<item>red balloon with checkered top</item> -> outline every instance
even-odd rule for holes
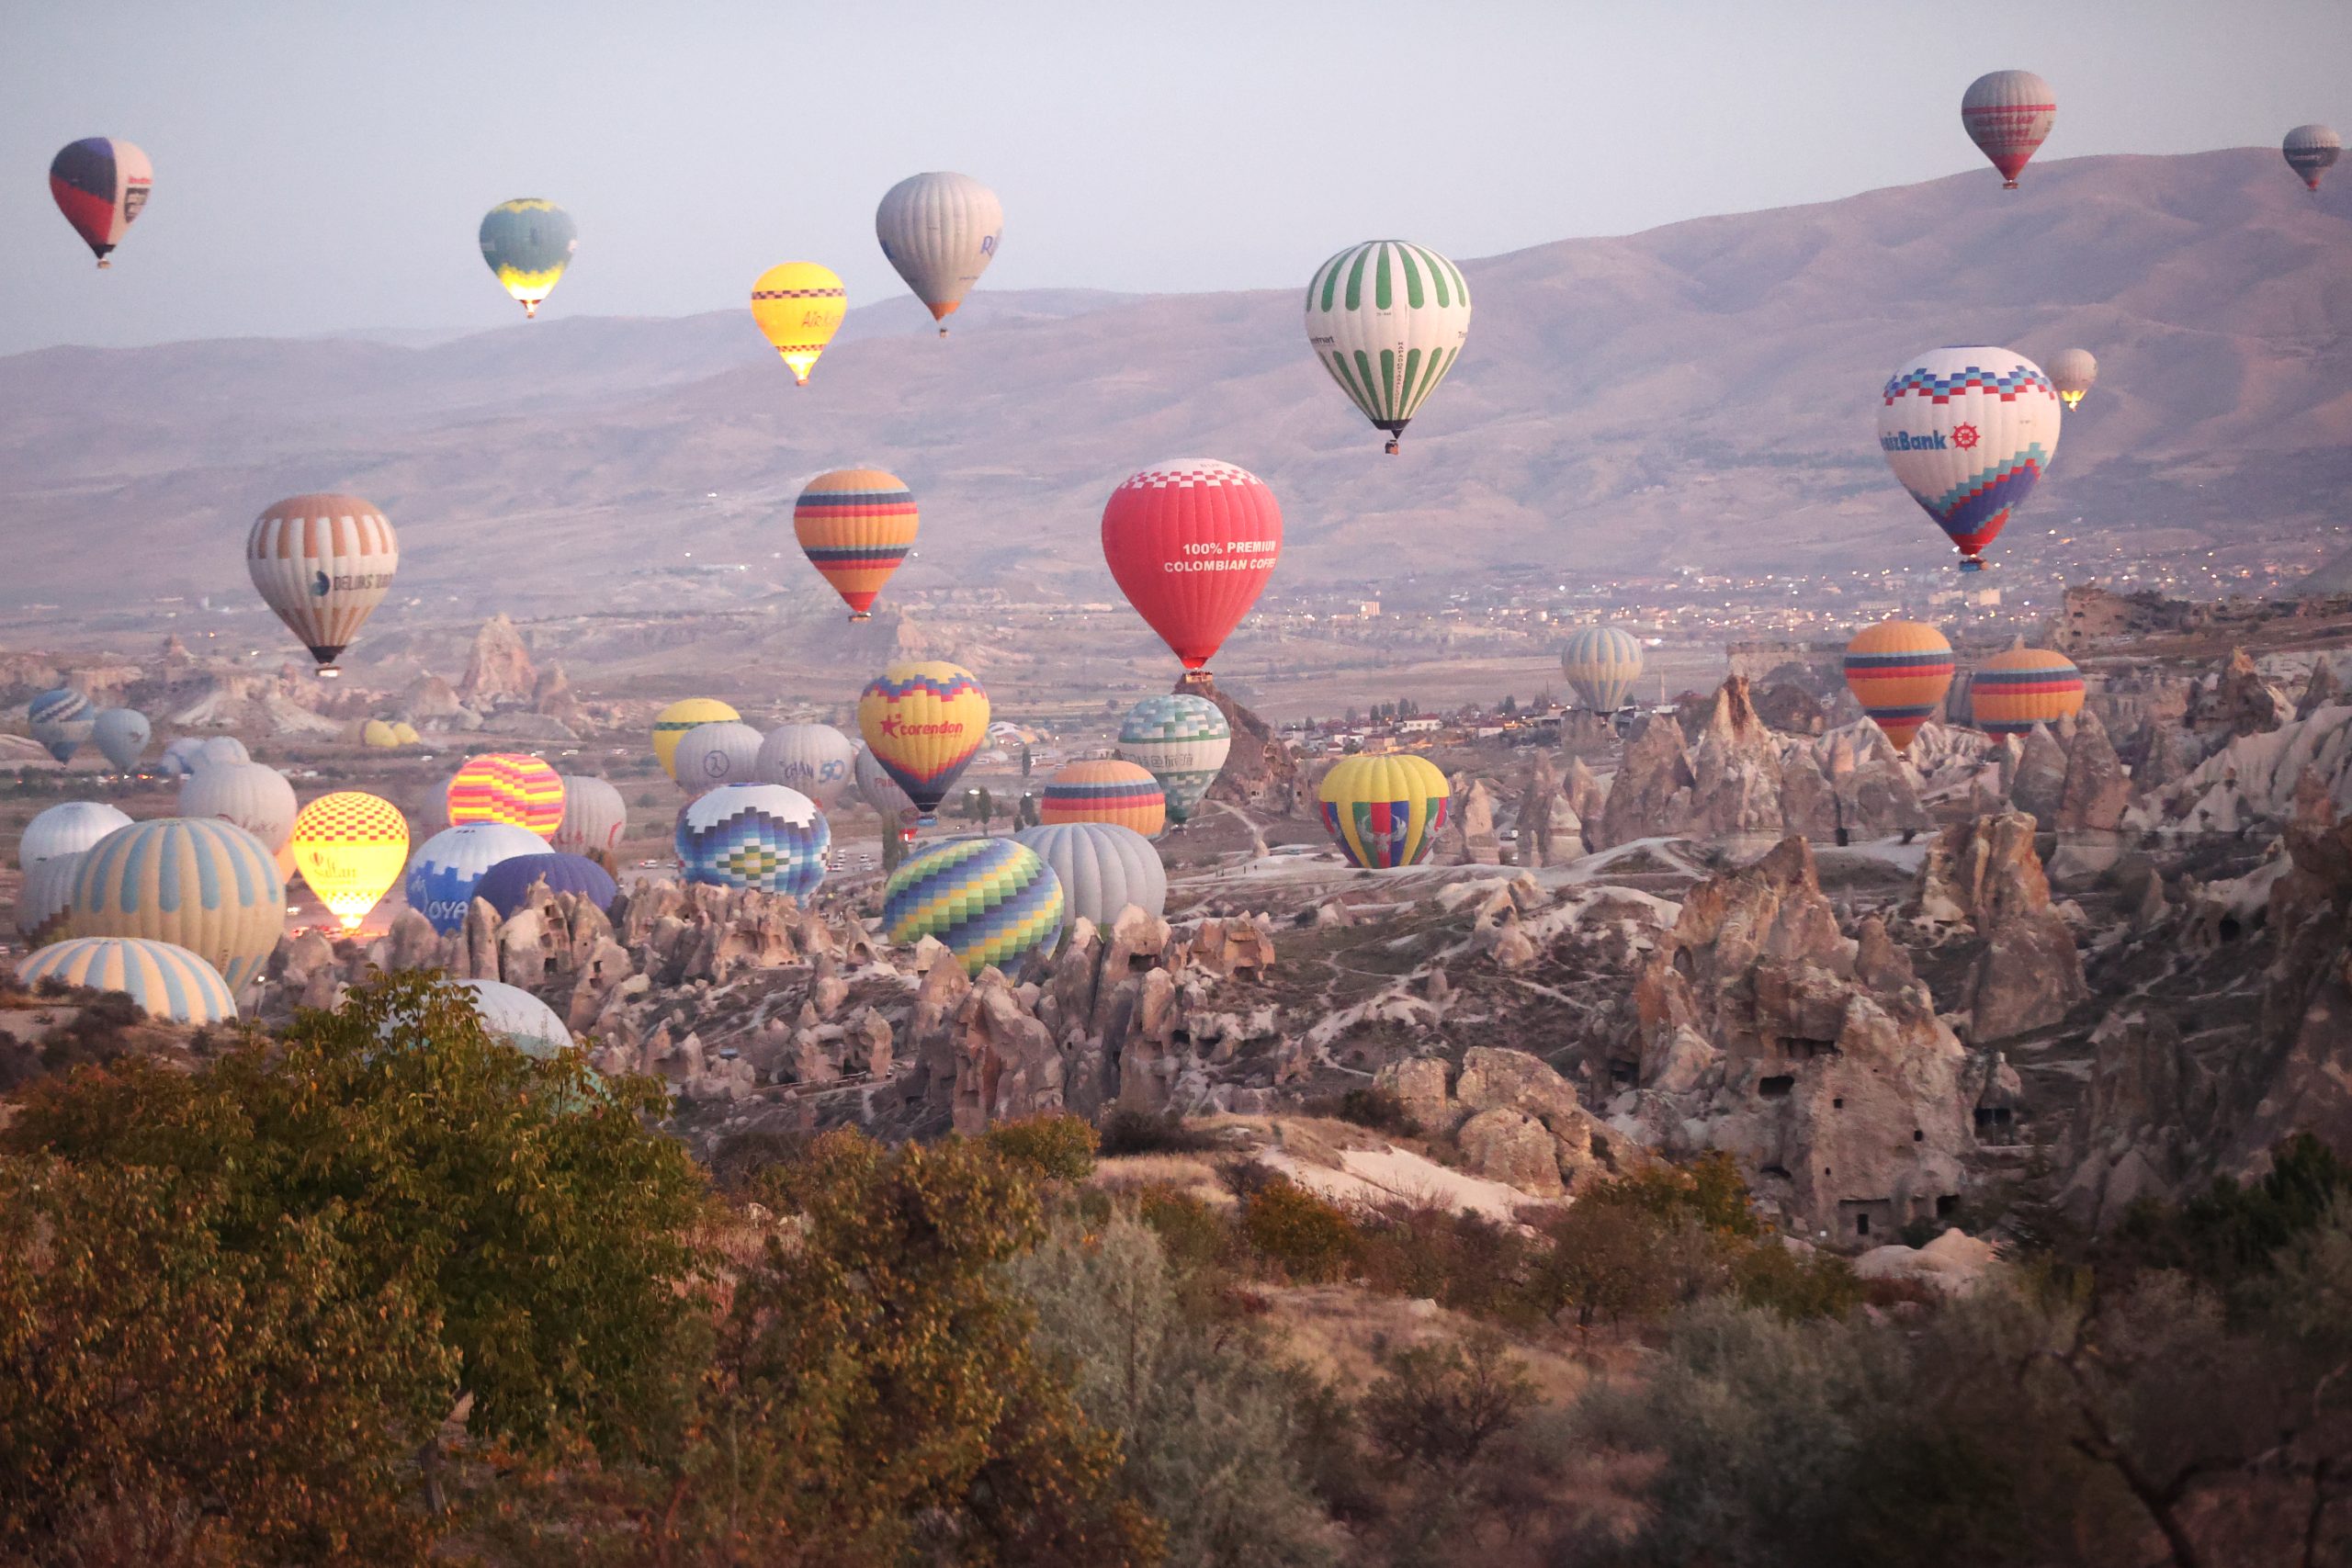
[[[1259,478],[1232,464],[1211,458],[1174,458],[1137,470],[1113,491],[1102,518],[1102,548],[1113,575],[1135,609],[1177,654],[1193,682],[1205,684],[1207,662],[1260,596],[1280,557],[1283,534],[1281,510],[1271,490]]]

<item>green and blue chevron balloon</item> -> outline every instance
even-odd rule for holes
[[[1148,770],[1163,790],[1168,819],[1180,824],[1188,820],[1221,772],[1232,744],[1228,721],[1213,702],[1190,693],[1143,698],[1125,716],[1116,745],[1120,756]]]
[[[1453,263],[1433,251],[1399,241],[1374,241],[1343,249],[1317,270],[1307,290],[1305,316],[1308,341],[1333,378],[1376,427],[1389,434],[1386,451],[1395,455],[1402,431],[1459,357],[1470,323],[1471,299],[1465,278]]]

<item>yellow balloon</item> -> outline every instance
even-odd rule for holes
[[[366,720],[361,731],[361,740],[364,745],[373,748],[387,749],[397,747],[400,743],[392,724],[379,718]]]
[[[1318,789],[1318,801],[1327,830],[1352,863],[1368,870],[1390,869],[1418,864],[1431,852],[1451,806],[1449,782],[1436,766],[1421,757],[1408,753],[1380,756],[1348,756],[1330,768]]]
[[[787,262],[768,269],[754,282],[751,308],[760,330],[792,370],[797,384],[807,385],[809,372],[846,316],[846,290],[839,276],[814,262]]]
[[[312,892],[348,931],[356,928],[400,878],[408,858],[409,834],[404,817],[391,803],[362,792],[339,792],[322,796],[304,807],[297,818],[289,845],[294,863]]]
[[[689,698],[673,703],[656,716],[651,733],[654,753],[667,774],[675,781],[674,754],[681,739],[688,730],[706,723],[739,721],[741,716],[730,705],[713,698]]]

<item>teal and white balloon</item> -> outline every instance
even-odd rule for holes
[[[58,688],[39,693],[28,704],[28,716],[29,733],[60,763],[68,762],[79,747],[91,738],[96,714],[87,696],[70,688]]]
[[[1134,705],[1124,717],[1116,746],[1120,756],[1147,769],[1162,788],[1168,818],[1178,825],[1189,820],[1223,768],[1231,748],[1231,728],[1216,704],[1193,693],[1148,696]]]
[[[1027,829],[1014,835],[1016,840],[1031,849],[1053,870],[1062,887],[1064,929],[1080,916],[1105,929],[1131,904],[1153,918],[1165,913],[1168,883],[1164,865],[1152,843],[1134,829],[1115,823],[1081,822],[1047,825]]]
[[[122,706],[101,710],[94,718],[92,738],[101,752],[119,772],[129,773],[136,767],[151,738],[153,729],[147,717],[137,710]]]
[[[48,978],[96,990],[126,993],[149,1016],[163,1021],[197,1025],[232,1021],[238,1017],[236,1004],[227,982],[206,959],[186,948],[165,941],[117,937],[85,937],[59,942],[38,949],[17,965],[17,981],[28,988]]]
[[[1433,251],[1397,240],[1366,242],[1343,250],[1318,267],[1307,289],[1305,314],[1306,336],[1325,368],[1372,423],[1390,435],[1385,451],[1396,454],[1402,431],[1459,358],[1469,329],[1472,305],[1467,283],[1455,265]]]
[[[548,1004],[528,991],[503,982],[477,978],[462,978],[452,983],[471,994],[476,1012],[487,1032],[535,1058],[550,1059],[576,1043],[566,1025]]]
[[[1644,666],[1643,649],[1637,637],[1619,626],[1602,626],[1585,627],[1570,636],[1560,655],[1563,674],[1590,709],[1602,714],[1613,713],[1631,702]]]

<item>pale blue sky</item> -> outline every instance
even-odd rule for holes
[[[478,258],[475,223],[498,199],[543,195],[570,208],[582,232],[578,260],[545,313],[667,315],[738,306],[764,265],[797,256],[834,265],[860,304],[898,288],[873,241],[874,202],[904,173],[956,168],[995,186],[1008,212],[1005,245],[982,287],[1077,286],[1154,291],[1300,285],[1325,254],[1358,238],[1397,233],[1465,259],[1571,236],[1628,232],[1681,218],[1821,199],[1982,166],[1957,123],[1960,93],[1983,70],[2024,65],[2052,79],[2062,107],[2045,157],[2266,144],[2306,118],[2352,128],[2352,0],[1937,0],[1238,3],[697,3],[185,0],[0,0],[0,347],[503,325],[520,317]],[[94,133],[128,137],[154,159],[157,190],[108,273],[100,274],[48,198],[45,167],[58,145]]]

